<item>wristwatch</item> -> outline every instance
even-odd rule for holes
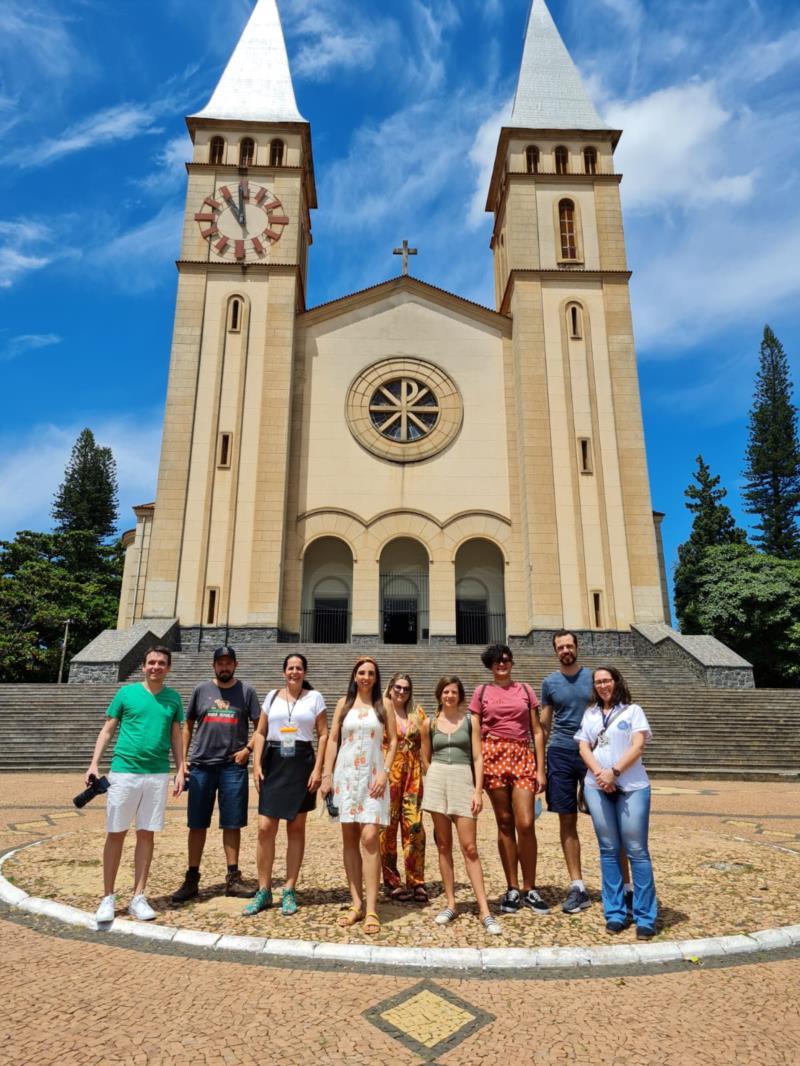
[[[621,774],[621,771],[615,767],[612,767],[612,771],[615,777],[615,778],[619,778]]]

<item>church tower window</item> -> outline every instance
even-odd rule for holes
[[[586,147],[584,150],[584,161],[585,173],[589,175],[593,175],[597,173],[597,150],[593,147]]]
[[[583,474],[589,474],[593,473],[591,442],[589,438],[579,438],[579,452],[580,472]]]
[[[563,146],[558,146],[555,150],[555,169],[557,174],[562,175],[567,174],[569,169],[569,157],[567,148]]]
[[[561,250],[561,260],[578,260],[575,214],[575,205],[572,200],[566,199],[560,201],[558,210],[559,214],[559,219]]]
[[[222,432],[219,436],[218,468],[229,468],[231,465],[231,450],[232,434],[229,432]]]
[[[568,304],[567,313],[567,322],[570,339],[581,339],[582,335],[582,309],[580,305],[576,303]]]
[[[209,162],[213,165],[220,165],[224,163],[225,142],[222,137],[216,136],[211,139],[209,147]]]
[[[284,152],[284,142],[279,139],[272,139],[270,146],[270,161],[269,165],[273,167],[279,167],[283,166]]]
[[[528,173],[535,174],[539,172],[540,152],[538,147],[534,145],[529,145],[526,149],[526,165]]]
[[[241,329],[242,307],[242,302],[238,297],[234,297],[230,300],[229,307],[228,328],[229,332],[239,332]]]
[[[244,138],[240,143],[239,162],[239,166],[243,168],[252,166],[254,162],[255,152],[255,141],[251,138]]]
[[[206,625],[214,625],[216,621],[218,598],[219,589],[210,587],[207,591]]]

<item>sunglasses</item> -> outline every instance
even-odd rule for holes
[[[513,657],[506,655],[502,655],[497,661],[497,663],[502,664],[506,664],[513,663]]]
[[[404,686],[396,684],[393,686],[393,690],[400,693],[407,693],[411,691],[410,686]]]

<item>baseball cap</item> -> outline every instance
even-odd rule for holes
[[[216,648],[213,654],[213,662],[223,657],[229,657],[236,661],[237,659],[235,651],[233,647],[228,645],[223,645]]]

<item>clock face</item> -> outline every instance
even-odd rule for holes
[[[206,197],[200,210],[194,216],[203,236],[218,255],[236,261],[256,261],[266,256],[269,245],[278,241],[289,221],[279,200],[266,188],[244,180],[234,185],[224,185],[219,188],[215,197]]]

